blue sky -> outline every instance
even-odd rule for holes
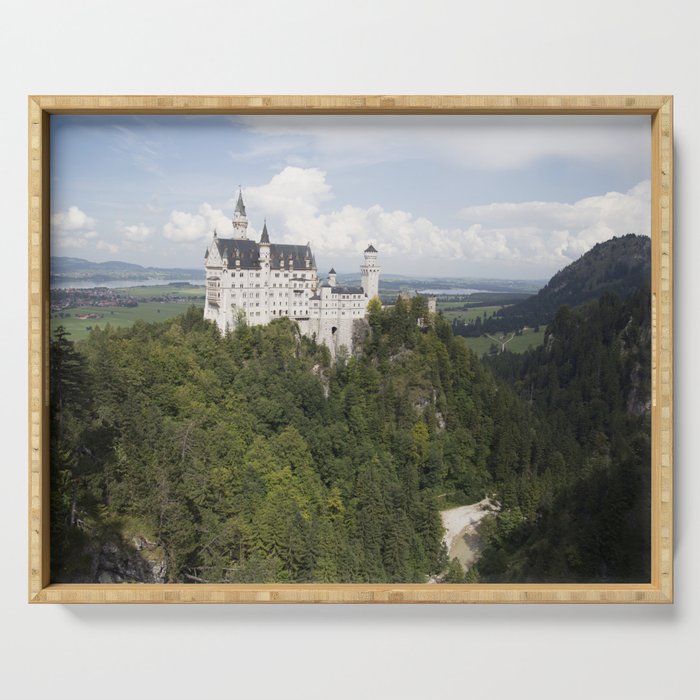
[[[385,273],[540,279],[548,277],[602,240],[630,232],[650,234],[650,130],[648,117],[302,116],[52,116],[51,126],[52,254],[103,260],[115,259],[163,267],[199,267],[215,227],[219,236],[227,236],[237,187],[241,184],[250,222],[250,237],[258,236],[266,216],[272,242],[312,243],[321,272],[332,265],[340,272],[356,271],[369,241],[380,250],[380,265]]]

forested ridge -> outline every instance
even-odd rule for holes
[[[505,352],[490,367],[481,363],[439,315],[429,315],[421,296],[385,309],[371,302],[366,339],[356,355],[332,361],[327,349],[300,335],[294,322],[283,318],[265,326],[240,326],[223,338],[195,307],[172,321],[156,324],[136,323],[130,330],[96,329],[78,345],[57,328],[51,347],[52,575],[54,581],[423,582],[448,570],[439,510],[492,495],[501,503],[501,513],[485,525],[485,552],[470,580],[636,580],[647,571],[636,565],[649,540],[644,532],[648,462],[648,291],[622,302],[612,295],[580,310],[561,309],[548,331],[546,346],[518,359]],[[461,580],[451,566],[448,581]]]
[[[647,236],[629,233],[597,244],[578,259],[555,274],[538,293],[501,309],[492,317],[485,319],[478,318],[466,323],[460,319],[453,321],[453,332],[472,338],[487,333],[516,331],[526,327],[546,326],[562,305],[573,307],[595,300],[608,293],[624,298],[641,288],[651,286],[651,239]]]
[[[651,313],[649,289],[643,288],[623,300],[609,293],[574,310],[561,306],[546,332],[544,345],[519,356],[508,352],[485,360],[547,424],[553,438],[550,455],[544,459],[547,469],[538,475],[535,517],[513,518],[514,509],[506,517],[488,523],[487,538],[490,544],[478,566],[485,579],[503,581],[582,581],[641,582],[650,580],[651,448],[650,390],[651,372]]]

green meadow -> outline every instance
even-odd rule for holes
[[[155,322],[166,320],[185,312],[190,305],[203,306],[204,296],[204,287],[158,285],[131,287],[115,290],[137,299],[147,299],[160,296],[188,297],[188,301],[140,301],[137,307],[109,307],[87,306],[72,308],[64,312],[63,319],[54,313],[51,320],[53,329],[61,324],[70,334],[72,340],[81,340],[86,338],[92,328],[97,326],[128,327],[136,321]],[[438,308],[449,322],[458,317],[468,321],[481,317],[491,317],[500,309],[501,305],[471,307],[465,310],[463,301],[455,302],[446,301],[438,303]],[[512,352],[522,352],[543,342],[544,329],[536,333],[528,329],[523,334],[512,339],[505,347]],[[475,338],[461,338],[478,356],[488,353],[494,341],[483,336]],[[82,319],[78,317],[95,313],[99,318]]]
[[[502,308],[500,305],[486,306],[479,307],[475,306],[463,310],[464,302],[438,302],[438,310],[442,312],[444,317],[449,321],[457,318],[461,318],[466,322],[476,319],[478,317],[487,318],[493,316],[498,310]]]
[[[138,299],[162,296],[191,297],[195,298],[200,297],[203,301],[205,294],[205,290],[204,286],[182,286],[163,284],[165,285],[138,286],[115,289],[115,292]]]
[[[203,298],[199,300],[195,299],[191,301],[141,302],[137,307],[106,307],[88,306],[73,308],[63,312],[63,319],[54,313],[51,320],[52,329],[62,325],[70,335],[70,339],[75,341],[85,339],[92,328],[97,326],[104,327],[108,324],[114,327],[128,327],[138,320],[142,320],[146,322],[156,322],[166,320],[185,312],[190,305],[203,306]],[[97,313],[99,318],[81,319],[77,316]]]
[[[524,330],[522,335],[513,337],[506,345],[506,350],[516,353],[521,353],[531,348],[537,347],[543,343],[545,330],[543,328],[536,332],[530,329]],[[495,341],[484,336],[469,338],[460,336],[461,340],[465,342],[468,347],[480,357],[490,351],[492,345],[497,344]],[[502,338],[502,334],[495,334],[493,338]],[[504,339],[507,339],[512,334],[508,333]]]

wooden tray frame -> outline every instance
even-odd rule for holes
[[[671,96],[281,96],[59,96],[29,96],[29,591],[29,602],[36,603],[669,603],[673,602],[673,268],[672,260],[673,192],[673,104]],[[265,585],[201,584],[51,584],[49,558],[49,338],[50,316],[49,293],[49,120],[51,114],[470,114],[542,115],[546,114],[651,115],[652,148],[652,493],[651,582],[647,584],[559,584],[555,585],[499,584],[380,584],[279,584]]]

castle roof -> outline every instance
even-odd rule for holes
[[[242,192],[240,188],[239,189],[237,203],[235,208],[235,212],[245,217],[246,216],[246,212],[242,197]]]
[[[254,241],[245,239],[230,239],[216,238],[214,241],[222,258],[226,259],[229,268],[236,268],[236,261],[240,260],[240,269],[260,269],[260,244]],[[289,268],[291,262],[297,270],[306,270],[306,260],[310,259],[310,269],[316,269],[315,259],[309,245],[270,244],[270,265],[272,269],[281,269],[281,261],[284,261],[284,269]]]
[[[332,267],[329,272],[328,274],[336,274],[336,272],[333,267]]]
[[[331,289],[333,294],[364,294],[364,290],[360,287],[350,287],[336,286]]]
[[[270,241],[267,228],[265,221],[260,241],[260,243],[268,244],[271,242]]]
[[[365,253],[376,253],[378,252],[371,243],[366,250],[365,248]]]

